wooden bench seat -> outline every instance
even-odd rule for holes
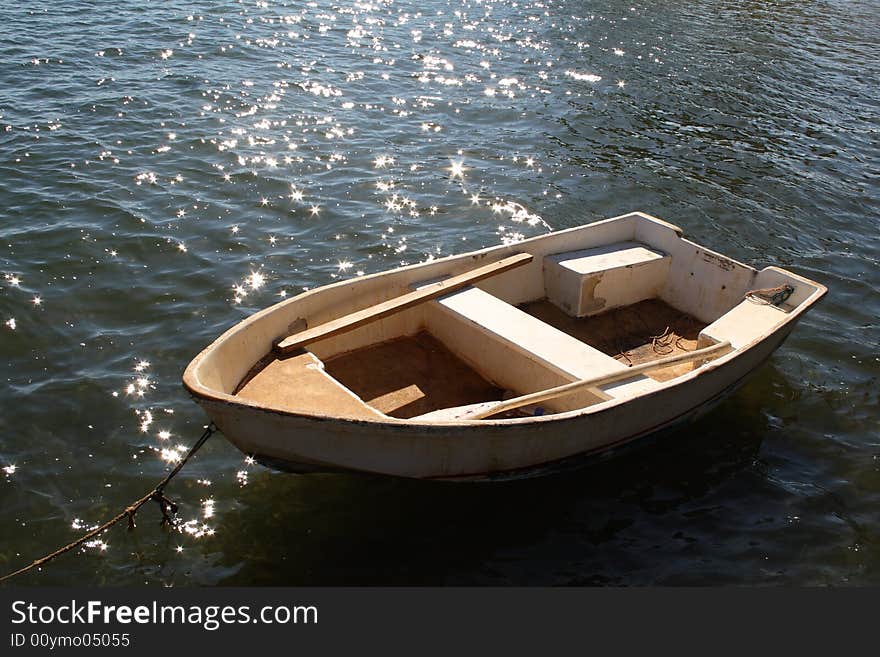
[[[555,372],[568,382],[624,371],[628,367],[613,358],[486,292],[473,286],[431,301],[476,328],[482,333],[505,345],[507,349],[517,352]],[[599,392],[602,399],[628,397],[655,389],[660,384],[646,376],[640,375],[627,380],[601,387]],[[520,382],[521,386],[531,382]]]

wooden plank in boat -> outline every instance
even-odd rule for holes
[[[532,261],[533,255],[526,253],[520,253],[451,277],[370,307],[344,316],[285,338],[276,345],[275,350],[283,355],[293,353],[310,343],[346,332],[414,306],[434,299],[489,277],[497,275]]]

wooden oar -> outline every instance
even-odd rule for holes
[[[441,409],[412,418],[413,420],[444,421],[477,420],[505,411],[511,410],[527,405],[555,398],[578,390],[595,388],[631,378],[648,371],[676,364],[703,359],[721,352],[730,350],[731,344],[726,341],[708,347],[685,353],[671,356],[628,368],[624,370],[589,379],[584,379],[502,401],[492,401]]]
[[[484,279],[497,275],[532,261],[533,255],[526,253],[520,253],[476,268],[461,274],[456,275],[362,310],[344,316],[292,335],[279,342],[275,347],[276,352],[286,355],[296,351],[310,343],[346,332],[462,288]]]

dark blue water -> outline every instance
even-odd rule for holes
[[[158,510],[146,506],[133,533],[118,526],[87,547],[19,580],[28,584],[877,584],[880,580],[880,435],[878,429],[880,200],[880,5],[874,0],[811,2],[363,2],[70,2],[0,3],[0,546],[0,569],[8,571],[76,537],[148,490],[197,437],[206,420],[178,383],[186,363],[224,329],[262,307],[315,285],[576,225],[639,209],[676,223],[695,241],[759,267],[775,263],[829,285],[830,293],[751,383],[696,425],[618,460],[554,478],[498,485],[453,485],[341,476],[286,476],[249,463],[218,435],[184,470],[167,491],[182,505],[177,529],[161,529]]]

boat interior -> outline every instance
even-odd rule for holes
[[[493,415],[493,420],[559,413],[650,393],[705,364],[707,359],[687,360],[620,379],[627,369],[725,342],[737,350],[776,330],[796,308],[819,289],[812,282],[771,266],[759,271],[683,239],[679,228],[644,214],[637,213],[493,249],[357,279],[314,290],[265,310],[223,336],[201,366],[200,379],[211,388],[259,406],[289,412],[369,421],[412,420],[441,409],[520,396],[572,382],[611,375],[612,383],[582,388],[540,403]],[[331,337],[315,341],[285,357],[272,350],[280,338],[388,300],[516,252],[534,256],[527,263]]]

